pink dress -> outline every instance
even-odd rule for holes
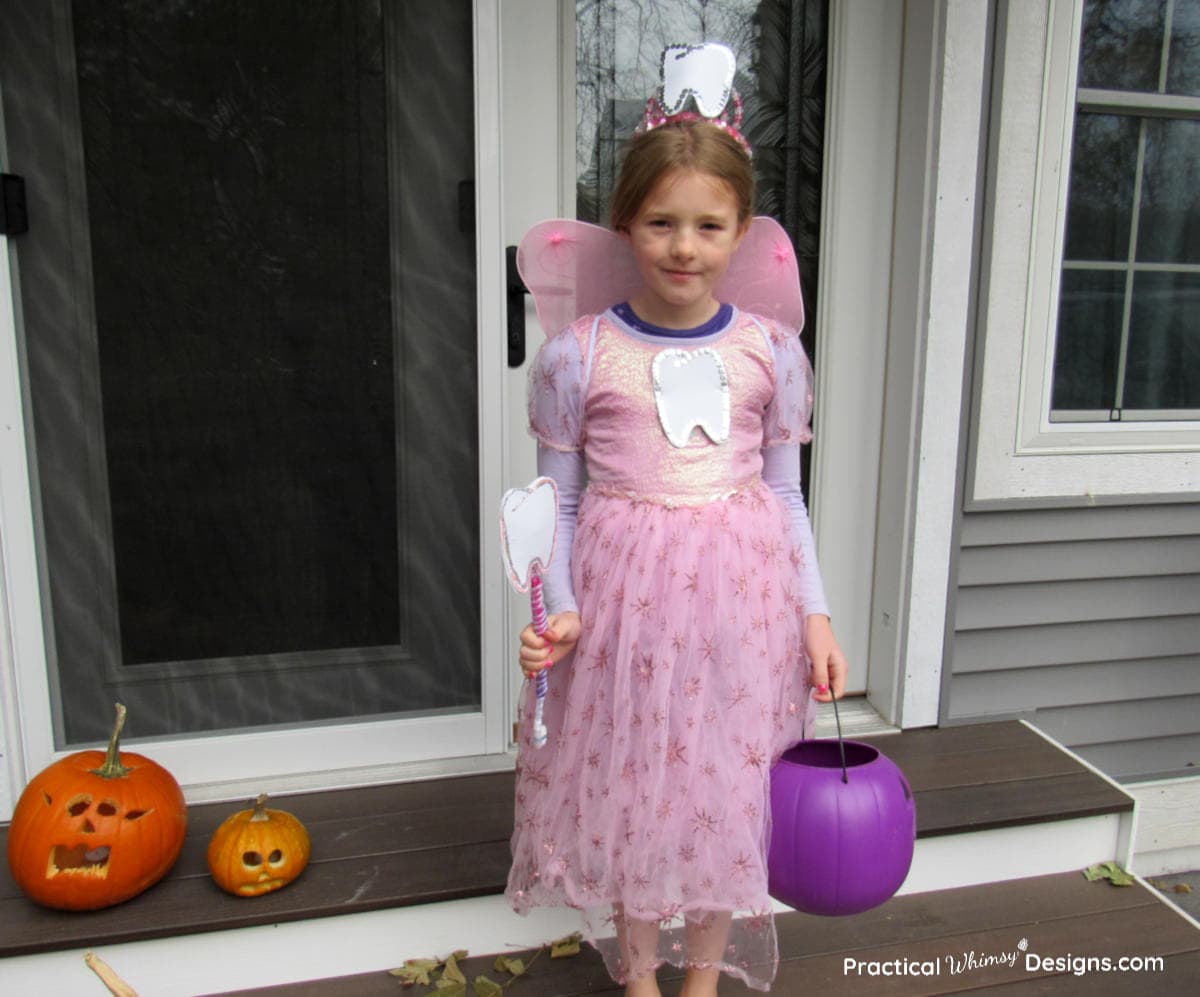
[[[531,373],[531,431],[546,448],[584,453],[589,484],[579,504],[570,571],[584,632],[572,656],[552,669],[545,711],[550,743],[538,750],[531,743],[532,683],[523,711],[508,897],[519,913],[535,906],[569,906],[583,911],[588,940],[600,949],[615,980],[641,975],[658,964],[714,965],[758,989],[768,989],[778,960],[768,887],[769,768],[783,750],[809,734],[813,710],[803,638],[806,609],[800,593],[820,587],[815,565],[809,562],[784,503],[761,479],[764,448],[808,440],[812,376],[795,333],[735,311],[731,324],[704,340],[664,341],[637,335],[611,315],[581,319],[543,347]],[[664,350],[715,351],[724,367],[729,399],[728,436],[719,444],[697,426],[681,448],[669,441],[653,385],[653,361]],[[613,937],[623,919],[659,924],[658,934],[629,931],[627,945]]]

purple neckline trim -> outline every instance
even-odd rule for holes
[[[708,321],[697,327],[689,329],[675,329],[663,327],[646,322],[636,315],[628,301],[612,306],[613,313],[632,329],[645,334],[673,338],[698,338],[712,334],[722,329],[730,323],[734,307],[727,303],[721,303],[717,313]]]

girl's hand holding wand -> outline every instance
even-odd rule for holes
[[[527,678],[532,678],[544,669],[555,664],[572,651],[582,632],[582,625],[579,615],[572,610],[549,616],[544,636],[538,635],[532,623],[524,628],[520,636],[521,645],[519,653],[520,666]]]
[[[829,702],[844,695],[848,663],[834,636],[829,617],[822,614],[814,614],[807,617],[806,626],[806,650],[812,666],[811,681],[816,692],[814,697],[821,702]]]

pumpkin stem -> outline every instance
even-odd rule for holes
[[[250,819],[253,822],[264,822],[270,820],[270,816],[266,811],[266,806],[268,799],[267,793],[263,793],[258,796],[254,802],[254,812]]]
[[[120,762],[119,741],[126,719],[126,708],[123,704],[117,703],[115,725],[107,747],[106,758],[100,769],[93,772],[104,778],[123,778],[132,770]]]

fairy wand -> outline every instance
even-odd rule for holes
[[[540,637],[547,631],[547,616],[543,600],[541,572],[551,564],[556,538],[558,495],[554,479],[540,476],[524,488],[512,488],[504,494],[501,504],[501,526],[502,552],[509,581],[517,592],[529,592],[534,630]],[[543,720],[544,702],[548,687],[547,669],[543,669],[537,675],[535,712],[533,726],[533,744],[540,748],[546,744],[549,735]]]

